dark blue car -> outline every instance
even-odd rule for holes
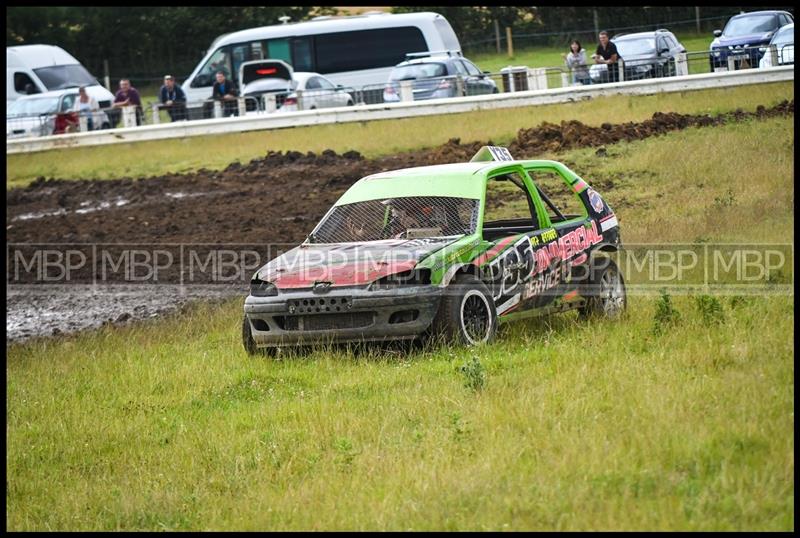
[[[710,46],[709,57],[712,72],[715,68],[728,67],[728,60],[731,56],[736,59],[735,68],[758,67],[759,62],[764,53],[762,48],[767,46],[777,30],[786,24],[793,23],[793,18],[791,14],[785,11],[766,10],[739,14],[730,18],[722,31],[718,30],[713,31],[715,37]]]

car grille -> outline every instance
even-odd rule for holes
[[[292,299],[287,301],[287,309],[289,313],[294,314],[313,313],[342,312],[349,311],[352,307],[352,297],[338,297],[316,298]]]
[[[351,329],[367,327],[373,323],[374,317],[374,312],[358,312],[356,313],[321,314],[298,316],[281,316],[275,318],[277,323],[283,330],[290,331],[315,331],[328,330]]]
[[[105,100],[99,102],[99,107],[102,109],[109,108],[111,105],[111,101]]]

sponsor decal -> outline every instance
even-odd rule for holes
[[[618,222],[617,217],[613,214],[600,220],[601,231],[604,232],[614,227],[618,226]]]
[[[591,206],[596,213],[602,213],[604,209],[604,202],[602,198],[595,190],[590,187],[587,192]]]
[[[573,184],[573,188],[576,193],[580,193],[588,187],[588,184],[583,180],[577,177],[577,181]]]

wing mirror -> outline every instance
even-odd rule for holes
[[[722,35],[722,31],[718,29],[716,30],[714,30],[713,33],[714,37],[719,37]]]

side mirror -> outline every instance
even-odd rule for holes
[[[669,53],[669,48],[663,48],[659,50],[659,54]]]
[[[337,84],[336,87],[337,90],[341,90],[344,89],[343,85],[339,84]]]
[[[722,35],[722,31],[718,29],[716,30],[714,30],[713,33],[714,37],[720,37]]]
[[[490,75],[492,73],[489,71],[483,71],[482,73],[486,75]]]

